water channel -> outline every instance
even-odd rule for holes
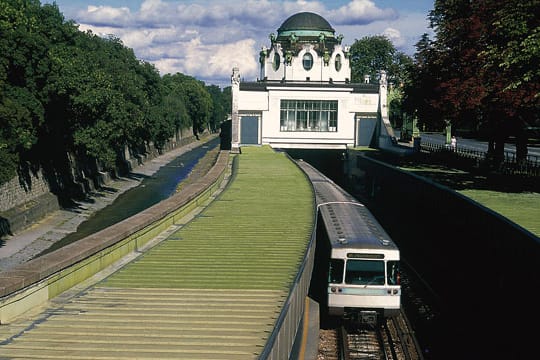
[[[95,213],[85,221],[79,225],[76,232],[69,234],[61,240],[57,242],[44,253],[49,252],[62,247],[123,220],[137,213],[142,211],[174,194],[178,184],[186,178],[200,159],[205,156],[207,152],[219,145],[219,136],[188,152],[182,154],[162,167],[152,175],[144,178],[139,185],[126,191],[115,199],[111,204]]]

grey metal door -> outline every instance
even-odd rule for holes
[[[376,118],[358,118],[357,123],[357,146],[370,146],[376,128],[377,120]]]
[[[242,116],[240,119],[240,125],[241,135],[240,144],[259,144],[259,138],[258,134],[259,134],[258,116]]]

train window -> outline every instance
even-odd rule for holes
[[[345,283],[356,285],[384,285],[385,281],[385,268],[384,261],[358,260],[348,260],[347,262],[345,276]]]
[[[390,285],[400,285],[400,281],[399,262],[397,261],[388,261],[387,266],[387,283]]]
[[[338,284],[343,282],[343,278],[344,260],[340,259],[330,259],[329,272],[329,277],[328,279],[329,283],[338,283]]]

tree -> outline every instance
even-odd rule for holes
[[[406,113],[413,117],[418,119],[418,126],[432,130],[440,130],[444,125],[444,120],[440,116],[438,109],[434,106],[435,102],[434,99],[438,96],[438,92],[434,91],[439,80],[437,77],[440,72],[437,67],[440,65],[435,61],[437,55],[432,42],[427,34],[423,34],[420,40],[416,45],[416,51],[414,59],[414,63],[408,73],[410,76],[404,83],[404,89],[403,108]]]
[[[0,160],[4,165],[0,170],[0,178],[7,179],[14,175],[21,159],[32,147],[38,140],[38,130],[44,119],[43,102],[45,98],[43,91],[49,69],[49,63],[47,53],[50,42],[47,34],[51,28],[49,22],[44,22],[51,14],[55,15],[54,21],[59,19],[58,12],[54,13],[57,8],[52,6],[41,9],[39,1],[18,1],[0,2],[0,68]]]
[[[55,4],[41,6],[38,0],[0,0],[0,118],[0,182],[9,181],[28,161],[40,166],[58,186],[56,190],[64,190],[73,180],[72,161],[67,154],[74,155],[78,165],[84,166],[86,174],[102,169],[113,170],[124,160],[125,148],[138,153],[152,143],[159,149],[181,129],[192,128],[194,136],[208,129],[215,131],[230,109],[230,93],[213,86],[207,88],[203,82],[182,74],[160,76],[154,66],[135,57],[133,50],[126,47],[114,36],[100,37],[90,32],[81,32],[73,22],[66,22]]]
[[[165,74],[162,79],[163,88],[165,92],[162,97],[163,101],[163,106],[168,115],[173,121],[176,131],[183,129],[192,128],[193,124],[189,113],[188,112],[186,103],[187,101],[181,81],[177,75]]]
[[[228,91],[222,91],[220,87],[215,85],[209,85],[211,86],[206,86],[206,88],[212,98],[213,107],[213,111],[211,117],[209,126],[211,130],[215,132],[219,129],[222,122],[226,120],[231,111],[231,104],[230,91],[230,86]]]
[[[210,116],[212,112],[212,99],[203,82],[195,79],[196,78],[179,73],[170,76],[170,81],[181,95],[184,100],[188,114],[191,120],[193,133],[197,138],[200,133],[205,131],[208,127]]]
[[[536,15],[540,10],[540,0],[531,0],[523,2],[511,1],[481,0],[473,2],[466,0],[435,1],[433,10],[430,14],[430,26],[435,30],[436,38],[433,42],[426,35],[417,46],[414,69],[411,73],[411,82],[407,84],[405,106],[409,110],[417,113],[421,122],[435,128],[442,122],[471,129],[487,128],[490,142],[490,153],[497,162],[503,159],[504,144],[510,135],[516,136],[518,158],[523,159],[526,154],[526,128],[538,125],[539,95],[540,86],[538,61],[540,52],[539,31],[539,21]]]
[[[499,161],[504,157],[504,143],[510,134],[516,137],[516,153],[518,160],[525,160],[527,153],[527,129],[540,127],[539,115],[540,105],[540,21],[537,14],[540,10],[540,1],[536,0],[503,2],[491,0],[483,0],[478,5],[478,14],[486,25],[484,36],[486,47],[479,55],[484,65],[480,80],[485,83],[489,90],[484,103],[489,110],[486,117],[492,133],[491,142],[496,144],[492,148],[494,158]]]
[[[71,43],[61,43],[53,50],[54,70],[50,88],[52,102],[46,133],[52,134],[52,139],[58,128],[63,135],[61,142],[66,149],[70,149],[79,154],[97,159],[105,169],[113,169],[119,160],[122,160],[125,147],[137,149],[147,142],[152,141],[150,108],[158,102],[160,81],[159,76],[154,67],[137,60],[132,50],[125,47],[119,39],[113,37],[103,38],[96,36],[90,32],[84,33],[78,32]],[[59,118],[58,113],[65,115]]]
[[[407,77],[406,73],[408,64],[412,63],[412,59],[405,54],[396,50],[394,46],[387,37],[381,35],[377,36],[368,36],[354,42],[350,49],[351,59],[351,77],[353,82],[364,82],[364,76],[369,75],[372,82],[378,79],[380,69],[387,71],[388,81],[398,85],[402,83]]]
[[[370,82],[376,82],[382,69],[387,72],[387,78],[390,84],[389,106],[390,108],[389,114],[390,120],[395,126],[401,126],[403,119],[402,99],[403,95],[402,89],[409,76],[408,72],[411,67],[412,59],[404,53],[397,51],[389,39],[384,36],[368,36],[354,42],[351,48],[351,70],[353,82],[364,82],[364,75],[370,76]]]

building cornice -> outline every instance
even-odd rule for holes
[[[338,82],[303,81],[305,82],[293,81],[259,81],[255,82],[240,82],[240,91],[267,91],[271,90],[284,91],[331,91],[335,92],[338,91],[354,93],[368,93],[377,94],[379,91],[379,86],[375,84],[356,83]]]

